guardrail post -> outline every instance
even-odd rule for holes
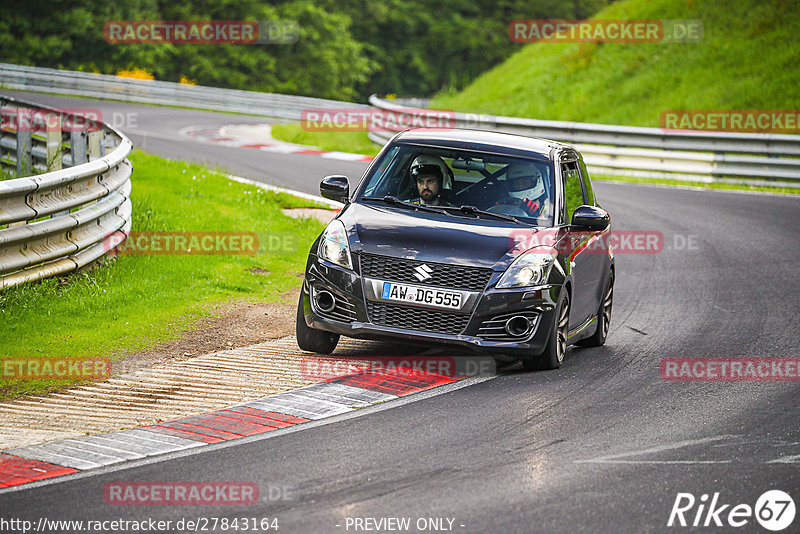
[[[17,144],[16,151],[16,175],[18,178],[32,175],[32,121],[26,121],[29,126],[23,126],[23,120],[20,114],[20,107],[16,108],[16,140]],[[9,222],[7,226],[9,228],[25,225],[27,221]]]
[[[16,134],[17,147],[16,148],[16,175],[18,178],[32,175],[32,136],[30,128],[18,128]]]
[[[48,172],[62,169],[62,151],[61,116],[57,114],[46,114],[46,136],[47,156],[46,163]]]
[[[62,169],[63,165],[62,158],[63,151],[62,144],[62,118],[60,114],[48,114],[46,121],[47,155],[47,166],[48,172]],[[50,219],[69,214],[69,210],[59,211],[50,215]]]
[[[87,149],[87,141],[85,132],[72,131],[70,134],[71,154],[72,160],[72,166],[76,166],[88,162]]]
[[[8,129],[8,125],[11,123],[8,109],[6,107],[6,100],[0,97],[0,137],[4,133],[3,128]],[[10,149],[4,147],[0,144],[0,162],[4,163],[10,167],[11,159]],[[2,169],[2,165],[0,163],[0,169]]]
[[[88,135],[88,140],[89,156],[91,160],[97,159],[101,157],[101,140],[102,132],[90,132]]]

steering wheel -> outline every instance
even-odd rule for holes
[[[486,209],[488,212],[504,214],[514,216],[528,217],[530,216],[526,210],[522,207],[524,203],[519,199],[512,198],[520,203],[506,202],[501,202],[500,204],[492,206]]]
[[[510,196],[506,198],[499,201],[499,205],[507,205],[516,207],[528,217],[537,217],[540,212],[542,208],[537,201],[533,201],[537,204],[538,208],[535,213],[530,213],[530,209],[529,202],[531,201],[526,202],[525,200],[518,198]]]

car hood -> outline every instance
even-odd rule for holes
[[[339,218],[345,224],[353,251],[434,262],[459,264],[480,267],[493,267],[503,271],[513,259],[514,255],[510,251],[521,236],[531,236],[536,230],[529,226],[499,221],[425,212],[417,212],[403,208],[390,206],[375,207],[362,204],[350,204],[342,212]]]

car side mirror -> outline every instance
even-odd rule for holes
[[[332,175],[324,178],[320,184],[320,192],[323,197],[332,200],[344,203],[349,202],[349,183],[347,177],[342,175]]]
[[[610,225],[610,214],[605,210],[597,206],[583,205],[576,208],[573,214],[571,224],[578,227],[590,230],[597,231],[605,230]]]

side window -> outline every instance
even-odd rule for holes
[[[374,170],[372,174],[368,179],[369,187],[363,191],[362,196],[382,196],[388,194],[397,194],[394,190],[397,186],[397,178],[392,176],[392,170],[399,164],[397,155],[401,148],[395,145],[383,157],[379,164],[379,167]]]
[[[582,190],[580,176],[575,162],[562,164],[562,174],[564,182],[565,215],[565,223],[570,225],[574,210],[579,206],[583,204],[583,192]]]
[[[579,165],[580,171],[582,178],[583,186],[585,197],[585,204],[596,206],[597,205],[596,200],[592,187],[590,178],[585,164],[583,160],[579,160]]]

